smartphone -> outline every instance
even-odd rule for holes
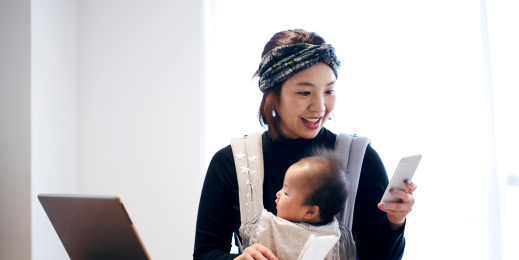
[[[400,199],[390,194],[392,188],[396,188],[401,190],[405,190],[408,188],[405,184],[405,180],[411,180],[423,155],[417,155],[407,156],[402,158],[399,163],[393,176],[386,189],[381,201],[388,202],[400,202]]]

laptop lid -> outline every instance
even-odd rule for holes
[[[149,257],[123,205],[118,197],[114,196],[76,195],[42,194],[38,194],[38,198],[71,259],[126,259],[147,260]]]

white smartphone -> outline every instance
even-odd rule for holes
[[[405,190],[408,188],[405,184],[405,180],[411,180],[423,155],[417,155],[407,156],[402,158],[399,163],[393,176],[386,189],[381,201],[388,202],[400,202],[400,199],[390,194],[392,188],[396,188],[401,190]]]

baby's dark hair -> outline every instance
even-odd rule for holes
[[[317,166],[318,172],[314,172],[307,181],[307,186],[315,188],[308,193],[303,204],[311,206],[316,205],[319,207],[320,213],[321,224],[328,224],[333,220],[334,216],[344,209],[346,201],[348,187],[348,183],[345,174],[343,170],[344,160],[341,155],[333,150],[324,148],[314,148],[309,153],[308,157],[301,159],[301,161],[309,161],[315,166]]]

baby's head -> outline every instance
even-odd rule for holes
[[[332,221],[334,216],[341,211],[342,211],[345,205],[347,190],[347,181],[343,170],[343,159],[338,153],[328,149],[321,148],[313,150],[309,156],[290,166],[286,173],[284,181],[283,188],[276,194],[277,216],[290,221],[299,222],[305,222],[313,224],[327,224]]]

